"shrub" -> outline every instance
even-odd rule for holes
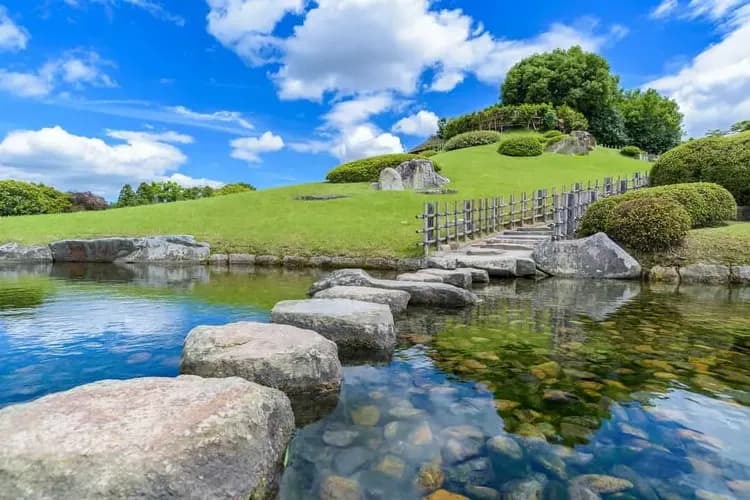
[[[565,134],[561,134],[548,138],[545,143],[546,147],[548,147],[570,137],[570,136]]]
[[[691,220],[690,216],[683,206],[669,198],[648,197],[636,198],[620,204],[614,210],[609,233],[612,238],[629,248],[644,252],[651,252],[669,249],[678,245],[683,241],[691,226]]]
[[[381,171],[386,168],[394,168],[404,162],[415,159],[424,159],[424,157],[416,154],[407,154],[391,154],[378,156],[350,162],[339,165],[328,173],[326,178],[330,183],[374,182],[378,180]],[[435,171],[440,171],[440,166],[433,161]]]
[[[72,211],[93,211],[104,210],[108,208],[108,205],[105,199],[90,192],[74,192],[69,194],[69,198],[72,206]]]
[[[543,137],[549,139],[556,137],[562,136],[563,134],[561,131],[557,130],[549,130],[543,134]]]
[[[616,210],[619,205],[633,200],[650,198],[659,199],[667,199],[681,205],[686,211],[690,217],[692,227],[697,228],[710,226],[736,218],[736,208],[733,197],[727,190],[716,184],[704,183],[689,183],[657,187],[634,191],[600,200],[589,206],[579,226],[579,236],[587,236],[600,232],[610,233],[613,224],[616,220]]]
[[[72,206],[68,195],[46,185],[29,183],[12,180],[0,181],[0,216],[30,215],[39,214],[57,213],[69,211]]]
[[[486,130],[482,131],[476,131],[463,133],[455,136],[450,139],[444,144],[443,148],[445,151],[449,151],[471,147],[492,144],[500,141],[502,136],[499,132]]]
[[[620,150],[620,154],[627,157],[635,158],[639,158],[642,152],[641,149],[636,146],[625,146]]]
[[[437,150],[427,149],[429,150],[425,150],[419,153],[422,157],[429,158],[438,154],[438,151]]]
[[[506,156],[523,157],[539,156],[543,153],[543,149],[542,145],[536,137],[530,136],[518,136],[516,137],[511,137],[502,141],[498,149],[499,153]]]
[[[213,195],[216,196],[221,196],[255,191],[257,189],[252,185],[247,183],[239,182],[235,183],[227,184],[219,188],[214,190]]]
[[[726,137],[714,137],[692,140],[664,153],[655,164],[651,173],[651,177],[653,185],[664,185],[688,182],[710,182],[719,184],[731,192],[739,205],[750,205],[750,131]]]

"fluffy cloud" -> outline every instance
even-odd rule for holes
[[[110,130],[106,134],[109,138],[118,140],[117,144],[110,144],[100,138],[75,135],[58,126],[36,130],[20,130],[9,133],[0,143],[0,177],[47,183],[62,189],[75,190],[89,190],[113,197],[123,184],[163,179],[186,162],[187,156],[173,144],[186,144],[192,142],[191,137],[171,131],[155,133],[136,131]],[[180,176],[181,183],[186,183],[188,178]]]
[[[79,90],[86,87],[115,87],[116,83],[105,71],[106,67],[115,66],[110,62],[105,60],[96,52],[85,50],[74,50],[66,53],[60,58],[47,62],[36,71],[28,72],[22,72],[10,71],[0,68],[0,90],[23,97],[40,97],[49,95],[56,89],[63,89],[70,88]]]
[[[0,4],[0,51],[8,51],[21,50],[25,49],[29,38],[27,31],[15,24],[13,20],[9,16],[5,8]]]
[[[653,9],[650,15],[651,18],[658,19],[663,18],[668,16],[675,12],[678,6],[678,0],[662,0],[662,2]]]
[[[175,106],[168,109],[191,120],[207,122],[215,122],[234,123],[245,129],[253,129],[254,127],[248,120],[243,117],[241,113],[233,111],[218,111],[211,113],[203,113],[194,111],[182,106]]]
[[[437,131],[439,118],[435,113],[428,111],[422,110],[417,113],[399,120],[392,128],[394,132],[417,137],[426,137],[434,135]]]
[[[207,0],[210,10],[207,17],[208,25],[208,32],[228,48],[234,51],[251,64],[261,64],[274,60],[279,51],[280,40],[272,35],[274,29],[279,21],[289,13],[298,13],[303,11],[306,0]]]
[[[371,124],[362,124],[354,126],[343,131],[335,141],[331,143],[329,150],[332,155],[342,161],[348,161],[373,156],[391,153],[399,153],[405,150],[399,138],[389,133],[385,133],[379,130]]]
[[[267,131],[258,137],[247,137],[235,139],[230,142],[232,149],[231,156],[236,159],[243,160],[252,163],[260,163],[260,154],[279,151],[284,148],[284,142],[282,138],[269,131]]]
[[[168,182],[174,182],[185,188],[208,186],[214,188],[218,188],[223,187],[224,183],[210,179],[204,178],[193,178],[179,173],[175,173],[169,176],[163,176],[156,179],[157,180]]]
[[[726,128],[732,123],[750,116],[750,32],[750,6],[729,13],[729,29],[720,41],[710,46],[697,55],[677,72],[646,83],[643,87],[651,87],[674,98],[678,102],[685,117],[685,123],[688,135],[701,137],[708,129]]]

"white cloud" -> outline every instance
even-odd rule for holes
[[[208,32],[228,48],[234,51],[250,64],[261,64],[275,60],[279,52],[280,40],[272,35],[274,29],[279,21],[289,13],[298,13],[303,11],[306,0],[207,0],[210,10],[207,17],[208,25]]]
[[[123,184],[165,179],[187,161],[185,154],[173,144],[186,144],[193,141],[191,137],[172,131],[154,133],[138,131],[109,130],[106,134],[109,138],[116,139],[119,143],[111,144],[100,138],[75,135],[58,126],[36,130],[22,130],[11,132],[0,142],[0,177],[47,183],[66,190],[90,190],[112,198]],[[184,183],[188,183],[187,176],[175,178]]]
[[[230,144],[232,148],[231,157],[253,163],[258,163],[261,161],[260,154],[279,151],[284,148],[284,142],[282,138],[269,131],[267,131],[258,137],[245,137],[232,140]]]
[[[704,17],[714,21],[721,20],[747,2],[747,0],[691,0],[682,3],[678,0],[663,0],[660,4],[651,11],[650,17],[654,19],[662,19],[672,17],[676,17],[684,19],[695,19]]]
[[[12,51],[25,49],[29,39],[28,31],[14,23],[8,14],[6,9],[0,4],[0,51]]]
[[[689,136],[702,136],[706,130],[718,128],[725,129],[732,123],[750,117],[750,25],[750,16],[746,10],[727,13],[731,18],[731,29],[725,33],[720,41],[706,48],[678,71],[645,84],[644,87],[651,87],[674,98],[678,102],[685,117],[685,125]]]
[[[103,59],[98,53],[86,50],[74,50],[65,53],[62,57],[48,62],[35,71],[26,72],[10,71],[0,67],[0,90],[22,97],[41,97],[49,95],[56,89],[74,88],[78,90],[88,87],[116,87],[116,83],[105,71],[104,67],[110,67],[114,64]]]
[[[154,179],[158,181],[174,182],[185,188],[208,186],[214,188],[218,188],[223,187],[224,183],[210,179],[204,178],[194,178],[179,173],[175,173],[169,176],[164,176]]]
[[[383,93],[382,94],[359,96],[358,98],[336,103],[328,113],[323,116],[326,123],[326,127],[339,129],[366,121],[372,116],[382,113],[392,108],[395,104],[394,98],[391,94]]]
[[[370,124],[362,124],[354,126],[343,131],[339,137],[330,145],[330,153],[342,161],[347,161],[379,155],[391,153],[399,153],[405,150],[399,138],[389,133],[381,132],[377,128]]]
[[[678,0],[663,0],[660,4],[651,11],[650,17],[657,19],[663,18],[668,16],[675,12],[678,7]]]
[[[63,0],[68,5],[75,8],[81,7],[88,2],[102,5],[108,9],[118,7],[124,4],[144,10],[153,17],[173,23],[181,27],[186,23],[184,18],[171,12],[158,2],[153,0]]]
[[[167,108],[180,115],[195,121],[234,123],[245,129],[253,129],[254,127],[248,120],[244,118],[240,112],[222,110],[210,113],[203,113],[194,111],[182,106]]]
[[[434,135],[437,131],[439,118],[435,113],[428,111],[422,110],[417,113],[399,120],[392,128],[393,132],[404,134],[417,137],[426,137]]]

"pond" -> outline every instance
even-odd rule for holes
[[[750,498],[750,289],[648,287],[635,283],[550,280],[504,282],[476,290],[483,302],[473,309],[452,312],[414,309],[398,320],[399,346],[391,362],[345,368],[343,389],[337,408],[323,420],[299,429],[291,445],[281,498],[419,498],[439,488],[472,498],[556,498],[585,498],[581,484],[607,498]],[[269,310],[277,300],[303,297],[315,275],[280,271],[229,273],[200,268],[176,269],[103,266],[43,267],[0,269],[0,406],[34,399],[42,395],[101,379],[176,375],[182,340],[193,326],[242,320],[267,321]]]

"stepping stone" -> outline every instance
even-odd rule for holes
[[[337,286],[361,286],[392,290],[402,290],[408,292],[411,297],[409,304],[451,308],[458,308],[472,305],[477,302],[477,296],[470,291],[442,283],[403,281],[375,279],[362,269],[344,269],[333,272],[311,286],[310,293],[313,295],[322,290]]]
[[[346,299],[311,299],[279,302],[272,310],[271,317],[274,323],[291,325],[315,331],[336,343],[338,347],[341,359],[350,360],[377,359],[389,359],[395,346],[396,338],[393,318],[390,308],[386,305]]]
[[[496,256],[469,255],[458,257],[458,263],[460,266],[469,267],[480,269],[487,271],[490,277],[497,278],[531,277],[536,275],[536,265],[529,252],[507,252],[502,255]]]
[[[294,430],[294,417],[288,398],[280,391],[249,382],[240,378],[206,379],[193,376],[181,376],[174,378],[143,378],[124,381],[102,381],[44,397],[30,403],[12,405],[0,411],[0,474],[3,498],[51,498],[69,500],[89,498],[275,498],[286,450]]]
[[[489,273],[485,270],[473,268],[460,268],[459,271],[464,270],[462,271],[467,271],[471,274],[472,282],[475,283],[489,283],[490,281]]]
[[[185,342],[180,365],[181,373],[212,378],[238,377],[283,391],[291,400],[298,426],[318,420],[329,413],[337,406],[342,378],[342,371],[336,344],[315,332],[287,325],[242,322],[220,326],[199,326],[190,332]]]
[[[403,313],[407,308],[410,298],[410,293],[399,290],[389,290],[366,287],[354,286],[337,286],[314,294],[314,298],[325,299],[349,299],[388,305],[394,315]]]
[[[438,276],[420,272],[413,273],[407,273],[401,274],[396,277],[397,281],[423,282],[438,283],[443,283],[443,279]]]
[[[417,274],[427,274],[441,278],[443,282],[458,287],[467,289],[471,287],[473,280],[471,271],[467,269],[446,270],[440,269],[424,269],[417,272]]]

